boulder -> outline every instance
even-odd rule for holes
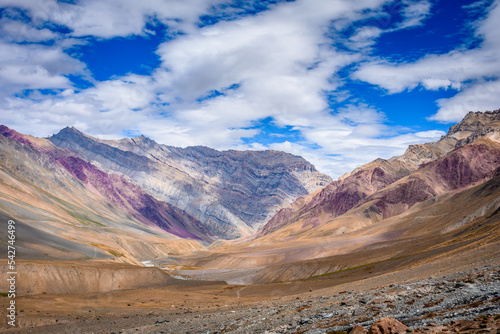
[[[349,334],[364,334],[368,333],[368,330],[367,330],[362,326],[358,324],[359,325],[354,326],[349,332]]]
[[[394,334],[407,333],[407,330],[411,330],[408,327],[395,319],[390,317],[386,317],[380,319],[374,323],[371,327],[368,332],[370,334]]]

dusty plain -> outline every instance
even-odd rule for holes
[[[463,321],[476,319],[477,331],[470,324],[469,333],[496,333],[499,328],[500,300],[500,244],[496,242],[484,246],[476,245],[471,252],[453,252],[401,262],[396,259],[370,266],[352,269],[320,277],[292,282],[245,285],[229,285],[224,282],[181,280],[172,280],[162,286],[113,291],[70,294],[40,294],[21,296],[16,299],[18,314],[16,328],[9,328],[4,320],[0,329],[2,333],[264,333],[334,333],[334,330],[348,332],[355,324],[361,324],[367,328],[378,319],[387,316],[396,318],[414,330],[425,332],[444,332]],[[9,301],[7,297],[1,297],[0,305],[3,315]],[[488,322],[488,327],[479,328],[482,322]],[[99,267],[106,267],[105,263],[100,262]]]

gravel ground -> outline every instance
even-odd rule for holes
[[[375,320],[385,317],[395,318],[412,329],[427,332],[446,332],[449,328],[458,326],[461,321],[476,319],[476,322],[490,320],[498,325],[491,325],[493,329],[483,326],[483,333],[497,333],[500,313],[500,267],[485,267],[456,274],[422,280],[406,284],[394,284],[380,288],[356,292],[345,291],[333,296],[325,296],[303,299],[297,297],[285,303],[281,300],[264,303],[248,309],[225,309],[222,305],[220,311],[204,314],[191,315],[187,314],[159,319],[148,325],[119,331],[115,333],[274,333],[296,333],[319,334],[335,331],[348,331],[357,323],[368,329]]]
[[[23,326],[0,331],[7,333],[66,333],[70,334],[91,333],[121,334],[142,333],[148,334],[169,333],[213,334],[218,333],[265,333],[269,334],[288,333],[327,334],[348,332],[357,324],[368,330],[378,319],[391,317],[409,327],[408,332],[423,333],[500,333],[500,265],[493,265],[430,278],[421,278],[425,271],[423,266],[418,268],[418,278],[406,281],[391,280],[404,283],[383,285],[387,279],[398,273],[343,285],[297,293],[293,291],[292,285],[287,285],[291,290],[289,294],[273,297],[272,293],[274,285],[264,286],[207,286],[203,293],[193,294],[192,289],[200,289],[193,282],[169,291],[165,296],[172,296],[172,300],[166,300],[161,307],[152,307],[160,301],[162,290],[128,291],[101,297],[107,303],[92,307],[99,299],[85,301],[77,298],[79,312],[71,311],[65,294],[52,297],[34,296],[29,300],[35,303],[35,314],[27,315],[28,307],[20,318]],[[251,289],[260,293],[262,297],[248,295]],[[43,309],[48,302],[53,308],[51,312]]]

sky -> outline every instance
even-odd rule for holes
[[[144,135],[162,144],[181,147],[203,145],[222,150],[279,150],[302,156],[314,164],[317,169],[335,178],[369,161],[402,154],[409,145],[437,140],[468,112],[500,109],[500,0],[268,0],[0,0],[0,123],[26,134],[47,137],[70,125],[97,138],[114,139]]]

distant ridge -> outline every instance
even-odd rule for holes
[[[444,157],[454,150],[481,138],[487,138],[496,143],[500,142],[500,110],[484,112],[469,112],[461,122],[451,127],[446,135],[436,142],[410,146],[403,155],[384,160],[378,159],[362,166],[334,181],[315,195],[299,199],[288,208],[283,209],[260,230],[258,235],[265,235],[276,231],[285,226],[300,221],[317,225],[341,215],[375,197],[376,193],[405,177],[408,177],[424,165],[435,162],[439,159]],[[486,159],[486,156],[477,156],[484,146],[475,146],[467,149],[476,153],[462,151],[444,159],[437,171],[444,177],[442,164],[452,166],[456,163],[467,164],[462,166],[468,171],[462,170],[457,173],[473,173],[477,172],[484,177],[497,165],[497,155],[496,148],[492,148],[490,157],[493,161],[483,162],[490,166],[485,170],[477,171],[466,163],[475,163],[466,159]],[[406,185],[407,189],[399,188],[403,192],[415,197],[392,214],[399,212],[415,203],[442,193],[441,188],[433,190],[433,186],[449,188],[444,185],[422,185],[427,182],[417,177],[411,177]],[[373,208],[369,209],[383,214],[383,217],[391,216],[390,209]],[[420,187],[428,187],[429,193],[418,195],[416,190]],[[466,176],[456,174],[449,176],[449,182],[454,182],[453,178]],[[474,176],[465,175],[472,178],[462,186],[473,183]],[[459,153],[463,153],[462,158],[457,157]],[[387,207],[380,202],[380,206]]]

